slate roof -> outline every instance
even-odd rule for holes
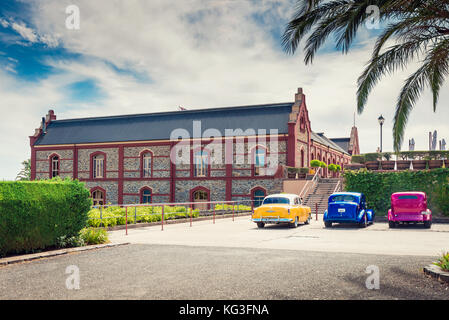
[[[116,116],[58,120],[52,121],[47,128],[47,133],[42,135],[34,145],[78,144],[83,143],[117,142],[171,139],[170,135],[173,130],[179,128],[187,130],[192,138],[199,138],[198,134],[193,135],[193,121],[201,119],[201,131],[212,128],[217,129],[225,136],[225,129],[254,129],[256,133],[260,129],[266,129],[268,134],[270,129],[278,129],[278,134],[287,134],[289,117],[293,102],[285,103],[245,106],[190,110]],[[245,133],[241,135],[249,135]]]
[[[339,146],[344,150],[347,152],[349,152],[350,142],[350,137],[346,137],[348,138],[331,138],[330,140]]]
[[[327,146],[343,153],[348,154],[348,152],[347,152],[338,145],[328,138],[322,133],[318,133],[312,132],[311,135],[311,139],[323,145]]]

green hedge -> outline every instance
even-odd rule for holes
[[[357,171],[345,171],[344,175],[346,191],[361,192],[365,194],[367,199],[367,205],[371,208],[375,210],[377,215],[386,215],[390,206],[390,200],[391,194],[395,192],[414,191],[422,191],[426,193],[428,197],[428,204],[433,213],[437,213],[449,216],[449,169],[443,168],[430,170],[414,171],[407,170],[396,172],[378,172],[368,171],[364,169]]]
[[[10,253],[17,253],[30,252],[48,247],[57,246],[59,238],[77,236],[80,230],[87,225],[88,214],[92,201],[88,190],[78,181],[56,179],[55,180],[24,182],[20,181],[12,182],[0,182],[0,256]]]

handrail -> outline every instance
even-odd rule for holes
[[[341,185],[341,180],[338,180],[338,182],[333,192],[334,193],[338,191],[339,191],[340,183]]]
[[[311,181],[314,186],[318,179],[318,175],[320,172],[322,168],[320,166],[315,173],[314,177],[305,184],[303,188],[299,194],[299,197],[302,198],[303,198],[306,193],[305,191],[309,192],[308,191],[310,190],[310,186],[309,185]]]

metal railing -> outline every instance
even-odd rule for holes
[[[162,203],[136,204],[116,205],[102,205],[92,206],[92,209],[99,209],[99,217],[90,217],[87,221],[92,222],[98,221],[92,224],[95,226],[104,227],[115,225],[125,225],[126,235],[128,234],[128,225],[132,224],[154,222],[160,222],[162,232],[164,229],[164,224],[167,220],[186,219],[190,219],[190,227],[195,218],[211,216],[214,224],[216,215],[232,214],[232,220],[234,222],[235,214],[246,213],[252,213],[254,209],[254,204],[260,200],[244,199],[240,200],[226,201],[190,202]],[[120,214],[116,215],[112,215],[107,208],[112,208],[120,210]],[[138,208],[152,208],[146,213],[138,213]],[[107,219],[115,219],[113,223]]]
[[[300,193],[299,192],[299,197],[303,199],[308,193],[310,189],[311,188],[315,187],[319,179],[319,174],[322,168],[320,166],[315,173],[312,179],[307,181]]]

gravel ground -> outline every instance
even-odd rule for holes
[[[7,266],[0,268],[0,299],[277,299],[281,300],[288,299],[449,299],[449,287],[425,276],[421,271],[422,267],[433,262],[433,257],[314,252],[310,251],[262,249],[139,244],[102,249]],[[80,290],[70,290],[66,289],[66,267],[74,264],[80,269]],[[365,271],[368,265],[377,265],[380,270],[380,290],[368,290],[364,284],[369,275]]]

